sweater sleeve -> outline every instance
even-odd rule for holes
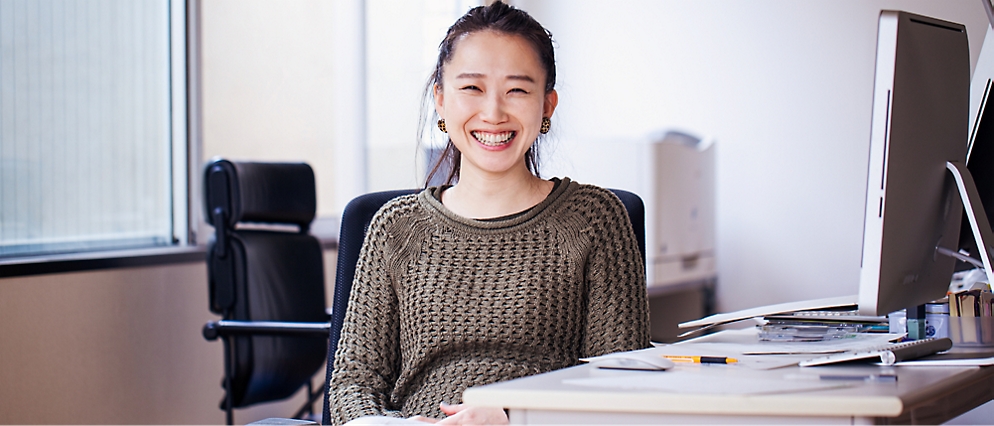
[[[391,402],[390,395],[400,372],[400,354],[398,300],[392,285],[386,250],[387,234],[382,214],[377,214],[370,227],[361,250],[338,348],[334,358],[334,369],[328,387],[331,419],[331,424],[341,424],[362,416],[381,416],[402,417]]]
[[[636,238],[624,206],[613,194],[605,190],[600,190],[604,192],[590,201],[592,233],[592,245],[588,254],[585,275],[588,290],[586,328],[582,348],[583,356],[594,356],[615,352],[645,348],[650,346],[647,294],[643,262]]]

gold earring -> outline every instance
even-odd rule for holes
[[[443,119],[439,119],[437,123],[438,128],[444,133],[447,133],[445,122],[445,120]]]
[[[545,134],[549,132],[550,130],[551,124],[551,120],[547,117],[543,117],[542,120],[540,129],[540,133]]]

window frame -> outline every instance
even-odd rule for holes
[[[172,207],[173,245],[164,247],[83,251],[72,253],[45,254],[0,258],[0,278],[131,267],[150,266],[206,261],[206,245],[215,231],[204,219],[201,184],[203,169],[202,127],[201,56],[201,0],[169,0],[170,88],[171,137]],[[339,216],[316,217],[309,232],[316,236],[325,250],[336,250],[339,228]],[[336,176],[340,176],[340,171],[336,170]],[[336,188],[336,195],[342,189]],[[352,192],[358,189],[349,187]]]
[[[199,152],[199,121],[198,36],[199,0],[168,0],[169,14],[170,144],[170,163],[172,199],[171,218],[173,244],[169,246],[116,250],[94,250],[69,253],[29,255],[0,258],[0,278],[100,269],[168,264],[172,263],[201,261],[205,259],[205,246],[197,244],[196,222],[201,221],[197,211],[201,204],[197,197],[199,193],[194,184],[199,173],[194,154]]]

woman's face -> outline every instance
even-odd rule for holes
[[[526,40],[517,35],[508,35],[492,31],[478,31],[467,35],[457,42],[450,61],[444,65],[442,84],[435,87],[436,111],[445,121],[447,131],[454,145],[462,154],[461,175],[468,173],[481,173],[485,175],[500,175],[508,173],[528,173],[524,160],[524,155],[537,138],[543,117],[551,117],[558,99],[555,91],[545,93],[545,71],[536,52]]]

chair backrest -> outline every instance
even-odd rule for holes
[[[338,259],[332,312],[330,337],[328,343],[328,356],[326,381],[330,379],[334,368],[334,356],[337,349],[355,273],[355,269],[365,236],[373,216],[385,203],[399,196],[421,192],[417,189],[406,189],[371,193],[358,196],[347,205],[342,216],[338,245]],[[638,195],[624,190],[610,189],[624,204],[635,233],[644,263],[645,263],[645,210],[643,201]],[[324,396],[323,423],[328,424],[330,417],[330,406],[327,391]]]
[[[645,226],[645,208],[643,200],[636,194],[625,190],[615,189],[609,189],[619,198],[625,207],[634,231],[642,258],[644,267],[646,267]]]
[[[308,164],[243,162],[214,159],[206,165],[204,179],[204,200],[208,221],[216,230],[208,246],[209,305],[212,312],[222,315],[225,320],[264,321],[326,322],[323,258],[319,241],[307,232],[316,210],[314,175]],[[326,361],[326,342],[322,337],[238,336],[232,338],[232,406],[240,407],[289,397],[307,383]]]

